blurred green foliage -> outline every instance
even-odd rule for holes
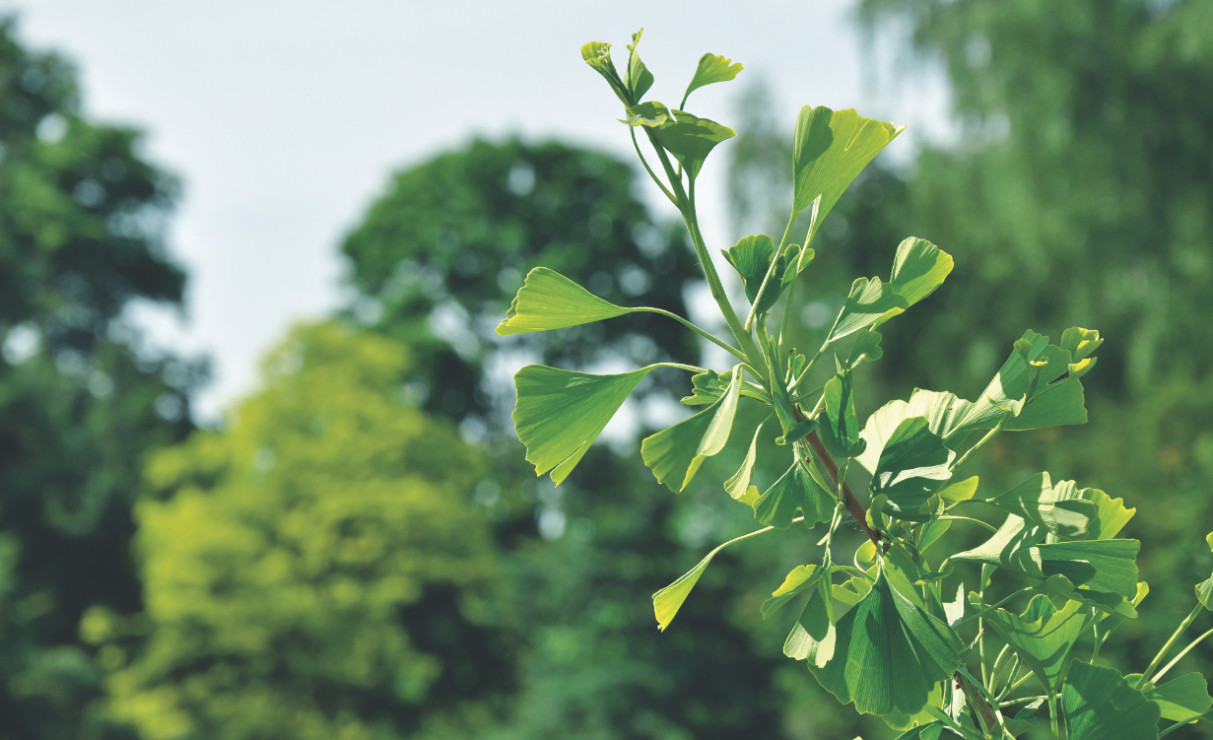
[[[264,363],[264,389],[241,405],[227,431],[196,433],[187,444],[158,453],[149,464],[150,495],[139,504],[137,546],[146,601],[145,613],[125,621],[99,609],[88,612],[81,626],[108,670],[114,719],[130,721],[149,740],[177,738],[343,738],[450,737],[452,732],[471,733],[479,716],[459,704],[471,699],[486,700],[509,679],[487,630],[494,581],[501,577],[486,522],[472,511],[464,494],[485,471],[483,459],[461,442],[453,428],[404,405],[399,387],[406,368],[406,350],[395,342],[333,323],[297,329]]]
[[[90,605],[103,604],[121,614],[139,609],[141,590],[127,550],[133,527],[129,511],[139,489],[143,457],[151,449],[179,440],[190,428],[188,394],[199,369],[141,347],[139,335],[121,316],[134,301],[181,302],[184,273],[165,253],[160,229],[177,192],[173,180],[139,154],[139,133],[84,118],[73,68],[58,56],[26,50],[11,19],[0,20],[0,563],[0,738],[124,737],[123,732],[102,720],[93,700],[101,695],[101,677],[76,633],[80,616]]]

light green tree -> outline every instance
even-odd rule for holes
[[[241,404],[227,432],[198,432],[185,445],[156,454],[147,473],[154,493],[137,505],[137,549],[144,581],[146,612],[136,620],[121,620],[99,609],[87,614],[82,626],[108,668],[114,718],[131,722],[149,739],[362,739],[437,736],[476,724],[477,712],[450,713],[464,698],[489,695],[509,671],[494,671],[484,600],[496,573],[487,530],[466,501],[483,463],[448,426],[402,404],[401,388],[407,365],[405,348],[394,342],[329,323],[297,329],[264,363],[264,389]]]

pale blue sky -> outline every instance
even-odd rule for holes
[[[183,178],[185,196],[172,222],[172,250],[190,272],[186,322],[161,315],[143,317],[158,344],[211,355],[216,377],[200,398],[200,412],[211,419],[255,384],[258,357],[295,321],[319,317],[340,303],[341,270],[336,246],[386,184],[389,172],[465,142],[475,134],[497,137],[515,133],[534,139],[551,136],[631,155],[615,100],[577,53],[582,42],[601,39],[623,49],[632,30],[646,28],[641,52],[657,79],[652,96],[677,99],[701,54],[710,50],[746,64],[739,82],[761,76],[773,86],[790,124],[800,104],[856,107],[864,114],[911,125],[893,156],[906,156],[925,131],[943,132],[937,123],[946,101],[939,85],[890,76],[897,59],[890,53],[865,66],[849,0],[751,0],[745,7],[734,1],[574,3],[520,0],[509,3],[276,0],[0,0],[0,10],[19,13],[21,37],[35,48],[53,48],[78,63],[89,115],[140,127],[148,133],[148,155]],[[734,90],[719,85],[696,96],[704,114],[728,124]],[[710,204],[722,189],[709,162],[701,198]],[[709,237],[725,240],[723,219],[711,219],[709,205],[704,221]]]

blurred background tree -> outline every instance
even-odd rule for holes
[[[140,607],[140,587],[127,550],[134,527],[129,512],[139,489],[143,457],[149,450],[181,439],[190,427],[188,392],[199,370],[173,357],[142,349],[140,335],[123,316],[124,309],[138,301],[180,304],[185,275],[164,251],[162,225],[176,195],[175,181],[139,154],[139,133],[83,118],[73,68],[57,56],[29,51],[20,44],[12,19],[0,20],[0,371],[0,592],[0,738],[104,737],[118,731],[99,720],[93,700],[100,695],[100,676],[77,637],[78,619],[89,605],[102,604],[123,613]]]
[[[149,740],[188,738],[291,740],[475,737],[482,731],[495,695],[508,686],[513,672],[492,629],[494,593],[502,578],[485,519],[474,512],[465,493],[485,474],[484,459],[461,441],[451,425],[405,405],[400,393],[408,349],[391,340],[333,323],[297,329],[265,360],[264,389],[243,403],[225,432],[197,432],[187,444],[156,454],[148,469],[150,492],[137,508],[137,543],[146,602],[144,614],[126,621],[97,608],[87,614],[82,629],[110,673],[114,718],[131,722]]]

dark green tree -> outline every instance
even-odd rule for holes
[[[137,131],[96,123],[83,117],[73,68],[58,55],[28,51],[19,40],[13,19],[0,20],[0,345],[0,536],[4,554],[0,566],[0,675],[0,738],[102,737],[117,731],[98,719],[92,701],[100,692],[99,674],[77,634],[80,617],[88,606],[101,603],[121,613],[139,608],[140,593],[127,548],[133,528],[129,511],[139,486],[143,456],[148,450],[181,437],[190,426],[187,391],[198,371],[178,360],[141,350],[139,333],[123,320],[123,310],[135,300],[180,303],[185,274],[166,254],[161,227],[177,191],[174,181],[140,155]]]

